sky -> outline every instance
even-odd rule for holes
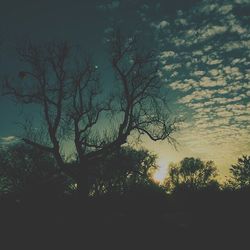
[[[2,0],[0,12],[0,75],[17,74],[22,66],[16,59],[16,48],[28,40],[43,42],[54,40],[67,40],[81,49],[93,54],[103,76],[103,82],[111,80],[111,73],[106,66],[107,61],[106,40],[109,33],[115,27],[119,27],[127,33],[135,32],[144,36],[147,47],[157,50],[161,65],[161,71],[162,83],[168,91],[169,105],[173,115],[177,114],[185,119],[174,136],[178,142],[177,149],[165,142],[153,142],[148,139],[143,139],[143,145],[159,155],[159,164],[165,167],[169,162],[178,161],[187,156],[199,157],[204,160],[214,160],[222,176],[228,175],[228,168],[243,154],[250,154],[250,0],[173,0],[157,0],[153,1],[139,0],[111,0],[107,1],[73,0],[45,0],[41,1],[29,0]],[[20,128],[18,123],[22,118],[23,112],[21,108],[11,102],[6,98],[0,96],[0,117],[2,117],[0,125],[0,135],[2,143],[8,143],[19,134]]]

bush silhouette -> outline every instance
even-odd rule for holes
[[[169,176],[165,181],[167,186],[173,191],[198,190],[206,188],[214,188],[219,186],[217,181],[215,179],[217,172],[216,168],[213,162],[209,161],[205,162],[197,158],[190,157],[192,158],[185,158],[178,164],[174,164],[170,165]]]
[[[250,156],[244,155],[242,157],[238,158],[238,162],[237,163],[232,165],[230,169],[230,173],[232,174],[231,179],[230,179],[228,184],[233,188],[237,188],[235,189],[242,188],[246,188],[250,186]]]

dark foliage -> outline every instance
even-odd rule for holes
[[[67,178],[61,175],[58,168],[52,155],[48,153],[32,147],[23,143],[19,144],[15,144],[11,146],[1,148],[0,153],[0,172],[1,176],[0,181],[0,193],[34,193],[39,192],[48,195],[60,190],[60,192],[64,192],[66,181]]]
[[[196,158],[190,157],[192,158],[185,158],[178,164],[171,164],[169,172],[169,176],[166,180],[166,186],[171,190],[177,192],[177,191],[194,190],[192,191],[203,189],[218,189],[219,185],[215,178],[217,174],[217,170],[212,161],[205,162],[199,159],[200,158]]]
[[[250,185],[250,156],[244,155],[242,157],[238,158],[238,162],[235,164],[231,166],[230,171],[232,175],[230,180],[228,184],[233,188],[237,188],[235,189],[242,188],[248,188]]]
[[[91,186],[92,195],[99,195],[107,193],[112,193],[123,194],[127,192],[134,187],[138,185],[152,185],[152,182],[149,175],[150,175],[149,170],[156,167],[156,156],[146,150],[142,149],[136,150],[130,147],[123,147],[122,149],[113,153],[106,157],[106,159],[100,163],[93,171],[94,172],[90,181],[92,181]]]

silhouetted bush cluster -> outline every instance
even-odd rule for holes
[[[16,144],[12,146],[7,148],[2,148],[0,152],[0,168],[1,176],[3,176],[6,181],[4,182],[2,187],[5,192],[23,190],[25,187],[27,185],[38,182],[43,179],[52,175],[56,170],[53,158],[43,152],[36,150],[31,147],[24,144]]]

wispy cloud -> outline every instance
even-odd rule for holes
[[[113,10],[119,7],[120,5],[120,1],[116,0],[112,1],[111,1],[105,4],[100,4],[96,7],[100,10],[104,10],[102,11],[109,10]]]
[[[5,142],[10,142],[16,140],[16,137],[14,136],[9,136],[5,137],[2,137],[1,140]]]
[[[1,137],[0,140],[0,146],[1,144],[3,145],[14,144],[18,142],[19,140],[19,138],[15,136],[7,136],[5,137]]]

